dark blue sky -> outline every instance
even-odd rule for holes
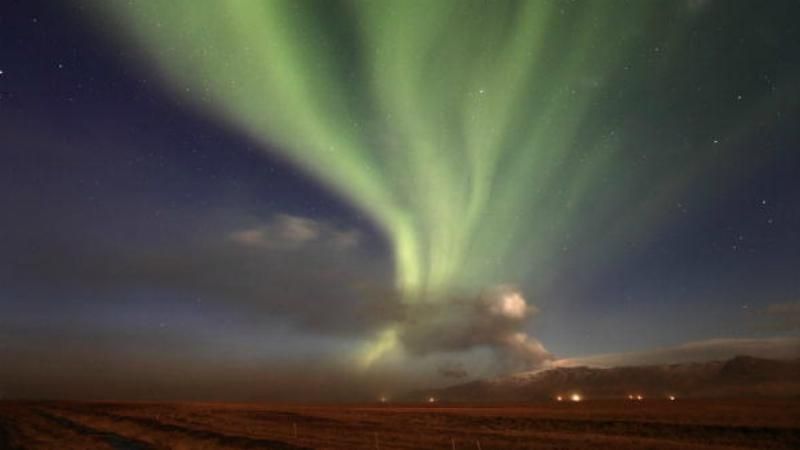
[[[191,380],[176,397],[248,397],[245,389],[219,389],[220,379],[245,380],[264,376],[294,376],[307,359],[344,380],[339,353],[353,348],[396,317],[398,307],[391,291],[391,252],[382,235],[354,208],[278,156],[220,124],[200,116],[165,92],[156,76],[80,18],[80,3],[18,1],[0,4],[0,367],[0,395],[67,396],[46,373],[60,373],[67,389],[81,390],[102,379],[118,387],[98,390],[98,396],[156,397],[165,395],[183,378]],[[529,328],[556,357],[641,350],[715,338],[758,338],[797,335],[800,288],[800,83],[781,84],[779,108],[753,118],[752,130],[736,147],[756,156],[743,163],[734,182],[712,178],[673,205],[668,225],[646,244],[600,262],[578,258],[537,304],[541,311]],[[800,80],[800,31],[795,17],[774,23],[780,38],[762,69],[742,66],[748,95],[768,95],[771,77]],[[278,258],[227,245],[255,229],[286,235],[311,229],[320,245],[314,248],[284,248],[277,242],[263,243],[287,251]],[[755,34],[732,29],[720,39],[754,38]],[[736,51],[757,52],[763,43],[756,41]],[[127,372],[140,380],[124,387]],[[689,135],[707,122],[698,117]],[[253,395],[276,395],[267,389]],[[381,381],[397,375],[380,374]]]

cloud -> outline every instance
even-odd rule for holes
[[[410,368],[427,376],[461,377],[488,370],[483,366],[489,363],[492,372],[533,368],[552,358],[543,346],[525,333],[525,326],[538,311],[514,286],[497,286],[475,296],[409,304],[394,288],[392,262],[375,253],[362,230],[340,226],[325,220],[282,213],[260,220],[234,211],[227,210],[187,217],[182,223],[203,225],[176,227],[176,232],[155,240],[105,242],[92,235],[70,234],[68,241],[43,233],[36,246],[44,250],[21,253],[9,274],[0,274],[4,285],[24,298],[27,305],[43,304],[52,310],[53,298],[78,299],[85,305],[103,305],[110,312],[101,320],[119,333],[117,342],[124,343],[140,333],[154,332],[143,324],[162,307],[186,317],[202,314],[200,321],[178,326],[172,332],[207,337],[233,333],[251,349],[257,346],[259,355],[277,354],[282,344],[288,353],[300,348],[318,348],[316,341],[334,342],[354,352],[386,328],[397,328]],[[51,314],[66,316],[73,314],[75,305],[63,304],[63,310]],[[140,310],[142,318],[135,320],[122,311]],[[171,353],[191,344],[177,343],[167,345]],[[206,331],[192,329],[196,323],[217,328]],[[436,365],[457,357],[462,366],[455,364]],[[202,313],[193,301],[202,297]],[[205,349],[221,345],[215,341]]]
[[[769,321],[770,328],[783,331],[793,331],[800,330],[800,302],[791,302],[789,303],[778,303],[769,305],[765,310],[765,314]]]
[[[361,248],[361,234],[358,230],[339,227],[323,220],[280,214],[260,223],[231,213],[223,225],[208,217],[197,218],[207,226],[163,242],[103,245],[101,241],[87,239],[87,245],[65,245],[60,242],[49,242],[46,235],[37,245],[48,251],[30,252],[20,257],[4,284],[44,299],[55,297],[77,297],[116,298],[119,303],[132,292],[142,292],[161,297],[201,297],[238,316],[243,323],[266,326],[272,321],[314,334],[356,337],[366,337],[397,317],[398,300],[391,287],[391,267]]]
[[[276,250],[293,250],[307,245],[318,244],[330,246],[340,249],[349,249],[358,245],[360,238],[360,233],[354,229],[340,229],[325,222],[304,217],[286,214],[277,214],[270,222],[230,233],[230,239],[237,243],[245,246]]]
[[[782,315],[789,315],[791,316],[800,315],[800,302],[793,302],[795,303],[790,303],[772,304],[767,307],[767,313],[771,314]]]
[[[462,363],[453,361],[448,361],[443,363],[438,367],[437,372],[439,375],[445,378],[452,378],[459,379],[464,378],[468,376],[468,372]]]
[[[364,372],[356,370],[348,359],[336,354],[319,353],[315,358],[295,357],[289,353],[268,359],[253,358],[237,358],[235,348],[226,351],[216,350],[209,359],[209,349],[194,338],[183,338],[186,342],[173,342],[145,333],[124,337],[112,332],[48,333],[13,339],[16,334],[0,326],[0,347],[10,363],[0,365],[0,396],[31,399],[126,400],[274,401],[289,402],[330,401],[373,401],[390,386],[397,393],[413,389],[429,380],[408,369]]]
[[[691,342],[676,346],[642,351],[593,355],[574,358],[560,359],[553,362],[554,366],[586,366],[607,367],[641,365],[646,365],[723,360],[739,355],[747,355],[766,358],[783,359],[796,358],[800,357],[800,337],[776,337],[772,338],[720,338]]]
[[[426,355],[434,353],[469,351],[478,348],[489,348],[497,358],[499,370],[526,370],[539,367],[553,358],[540,342],[526,333],[524,329],[530,318],[538,312],[537,308],[527,303],[518,289],[512,286],[500,285],[485,291],[476,298],[456,298],[444,301],[432,301],[411,305],[406,308],[404,320],[400,324],[401,341],[409,352],[415,355]]]

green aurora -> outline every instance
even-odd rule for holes
[[[691,82],[723,67],[686,70],[710,49],[696,48],[687,30],[704,16],[698,2],[604,1],[575,2],[559,1],[500,2],[476,1],[352,1],[346,2],[172,0],[168,2],[94,2],[96,22],[151,63],[177,98],[264,144],[264,150],[277,151],[370,216],[392,245],[397,288],[408,303],[435,301],[505,283],[544,286],[574,258],[610,261],[646,242],[665,223],[684,192],[712,169],[730,180],[738,175],[720,160],[733,160],[732,135],[746,133],[739,125],[771,108],[740,99],[742,108],[717,115],[696,106],[730,94],[724,81],[693,99],[681,98]],[[395,344],[394,328],[379,338],[366,358],[370,361]],[[692,121],[702,120],[703,127],[680,128]]]

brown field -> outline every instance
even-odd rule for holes
[[[524,405],[401,405],[285,406],[250,404],[190,403],[78,403],[56,402],[0,402],[0,449],[100,449],[135,450],[158,449],[270,449],[481,449],[736,449],[745,448],[800,449],[800,399],[788,400],[766,400],[590,401],[574,404],[543,403]]]

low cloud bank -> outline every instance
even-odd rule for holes
[[[728,359],[740,355],[745,355],[775,359],[790,359],[800,357],[800,337],[775,337],[773,338],[718,338],[686,343],[678,346],[633,352],[613,353],[555,360],[552,365],[564,367],[579,366],[607,367],[697,362]]]

